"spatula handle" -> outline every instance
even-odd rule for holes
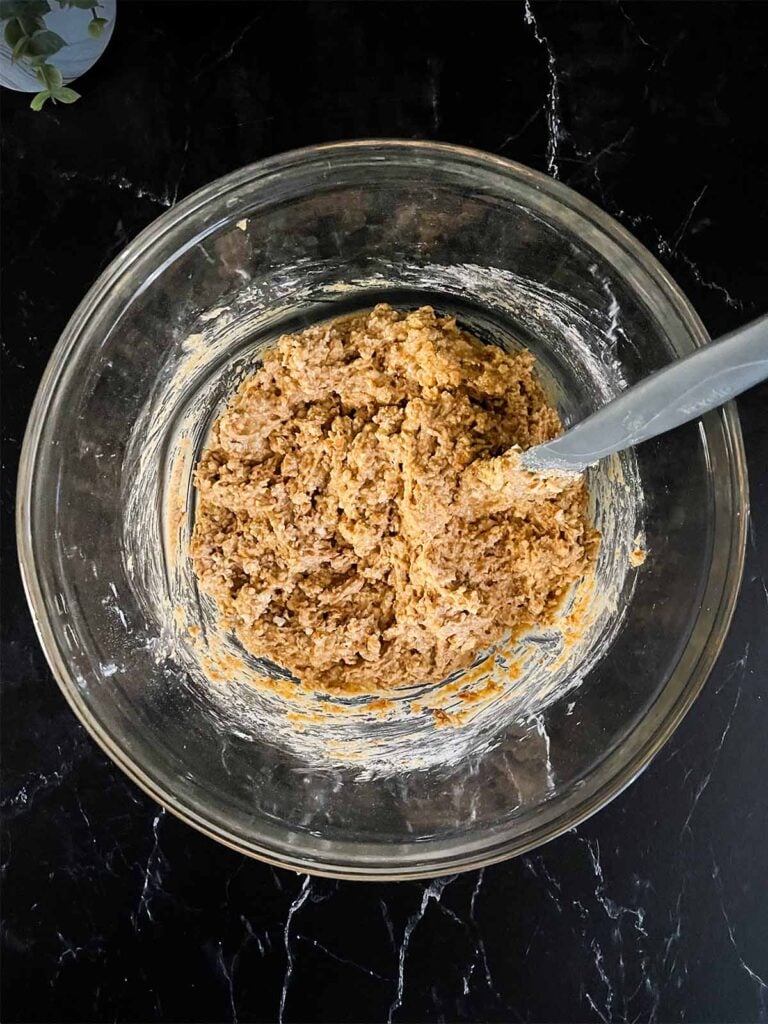
[[[768,377],[768,315],[748,325],[656,372],[553,441],[525,452],[524,463],[531,469],[582,469],[603,457],[664,433],[713,409]]]

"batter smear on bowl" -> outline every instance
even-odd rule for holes
[[[284,667],[310,686],[332,690],[382,691],[417,682],[435,681],[471,663],[482,649],[511,633],[551,621],[568,588],[592,567],[599,538],[587,519],[585,480],[571,476],[541,478],[519,469],[519,451],[557,436],[562,426],[535,377],[533,356],[526,350],[510,355],[483,343],[428,307],[405,313],[381,304],[371,311],[282,337],[256,373],[244,382],[216,423],[194,476],[199,498],[191,551],[200,587],[214,598],[224,625],[235,630],[245,648]]]

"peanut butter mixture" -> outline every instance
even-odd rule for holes
[[[437,680],[471,663],[480,650],[511,632],[550,621],[567,589],[591,567],[598,540],[585,515],[585,484],[581,477],[540,478],[519,468],[519,450],[557,436],[562,426],[535,377],[533,356],[525,350],[512,355],[486,345],[427,307],[406,314],[381,304],[370,312],[283,336],[256,373],[244,382],[216,424],[195,473],[199,500],[191,551],[200,585],[215,600],[223,622],[253,654],[271,659],[311,686],[335,690],[389,690],[405,684]]]

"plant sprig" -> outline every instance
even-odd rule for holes
[[[64,84],[60,70],[49,62],[49,58],[67,45],[63,38],[46,27],[45,16],[52,10],[48,0],[0,0],[0,21],[5,22],[4,37],[12,52],[12,62],[22,62],[33,72],[43,88],[33,98],[29,106],[38,112],[49,98],[54,103],[71,104],[80,98],[80,94]],[[99,17],[96,12],[101,5],[100,0],[56,0],[60,9],[77,8],[91,11],[88,33],[94,38],[98,38],[108,22],[106,18]]]

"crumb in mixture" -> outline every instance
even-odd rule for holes
[[[562,426],[535,377],[533,356],[525,350],[511,355],[483,343],[428,307],[405,313],[380,304],[374,310],[282,337],[256,373],[244,382],[214,426],[194,476],[199,498],[191,551],[200,587],[215,599],[224,626],[234,629],[246,650],[286,667],[305,684],[326,689],[380,691],[440,678],[469,665],[482,649],[508,634],[551,621],[565,593],[592,565],[599,538],[587,519],[585,482],[581,476],[539,476],[520,469],[520,451],[557,436]]]

